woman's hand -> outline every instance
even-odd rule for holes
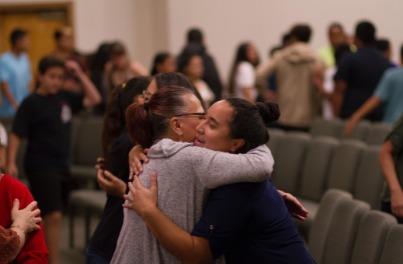
[[[105,170],[105,159],[103,158],[97,158],[97,164],[95,165],[95,169],[100,170]]]
[[[32,231],[41,229],[40,228],[39,224],[42,220],[41,218],[37,217],[40,213],[39,209],[32,211],[37,205],[36,201],[32,202],[25,208],[21,210],[19,210],[20,204],[19,200],[15,199],[13,203],[13,207],[11,213],[12,226],[21,226],[23,230],[24,230],[26,234]]]
[[[97,178],[97,182],[98,182],[101,189],[105,191],[110,195],[121,197],[126,193],[126,183],[112,174],[108,171],[99,169],[98,171]]]
[[[138,146],[133,147],[129,153],[129,161],[130,171],[129,180],[133,180],[133,175],[137,175],[138,176],[143,170],[141,161],[148,163],[148,159],[146,154],[148,153],[148,149],[143,149],[140,145],[136,145]]]
[[[291,216],[302,221],[304,221],[307,216],[308,216],[308,212],[299,202],[297,198],[296,198],[292,195],[288,193],[285,193],[279,190],[278,191],[281,195],[282,196],[290,214],[291,214]]]
[[[129,188],[132,194],[133,195],[124,195],[123,197],[131,203],[129,204],[123,204],[123,207],[134,210],[138,214],[143,217],[143,216],[157,207],[158,195],[157,186],[157,182],[156,173],[152,173],[150,177],[151,179],[151,188],[149,189],[143,187],[137,175],[133,178],[136,186],[136,189],[130,181],[128,184]]]

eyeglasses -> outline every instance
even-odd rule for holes
[[[184,113],[186,114],[181,114],[176,116],[176,117],[187,116],[194,115],[198,116],[202,116],[205,117],[206,113]]]
[[[143,92],[143,96],[144,96],[146,101],[148,101],[153,94],[149,92],[146,91],[148,90],[144,90]]]

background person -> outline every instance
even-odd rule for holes
[[[386,140],[381,149],[379,156],[380,163],[384,177],[386,182],[383,189],[382,196],[382,211],[395,215],[399,223],[403,223],[403,193],[402,189],[403,179],[403,113],[402,116],[398,119],[394,125],[392,132],[388,135]]]
[[[201,78],[203,75],[204,70],[202,58],[199,55],[193,54],[182,55],[179,66],[178,64],[179,71],[183,73],[192,81],[198,92],[203,99],[206,110],[215,99],[214,94],[206,82],[204,82]]]
[[[308,44],[311,36],[311,28],[307,25],[300,24],[293,27],[290,33],[291,36],[290,45],[275,53],[273,58],[264,63],[260,64],[257,69],[257,75],[256,82],[260,88],[260,94],[264,96],[267,90],[267,80],[270,75],[276,74],[277,86],[276,96],[277,102],[282,110],[282,114],[278,122],[281,128],[285,130],[289,130],[308,131],[309,126],[316,117],[320,115],[321,101],[320,93],[314,86],[313,79],[315,71],[323,72],[325,67],[322,61],[311,49]]]
[[[127,108],[134,103],[144,103],[143,91],[146,89],[150,82],[151,77],[137,77],[130,80],[126,83],[117,87],[112,91],[105,115],[102,140],[103,150],[105,160],[102,163],[102,169],[98,174],[98,182],[101,188],[107,192],[107,201],[100,221],[89,243],[86,253],[86,264],[96,264],[109,263],[112,258],[123,222],[123,210],[122,205],[124,202],[123,196],[126,192],[128,180],[129,170],[128,156],[130,151],[134,145],[131,140],[127,132],[125,113]]]
[[[20,29],[16,29],[11,34],[10,38],[11,46],[11,50],[4,53],[0,56],[0,86],[2,95],[0,107],[0,117],[13,117],[22,101],[28,96],[31,91],[30,86],[32,80],[31,65],[29,58],[26,52],[30,47],[31,42],[27,31]]]
[[[255,87],[255,81],[256,77],[255,70],[260,61],[255,47],[250,43],[244,43],[239,45],[236,54],[230,75],[229,86],[229,90],[230,94],[235,94],[239,98],[244,99],[252,103],[255,103],[257,99],[257,91]]]
[[[332,96],[334,111],[335,116],[344,119],[349,118],[370,98],[379,82],[384,72],[393,65],[385,58],[379,50],[374,46],[376,38],[376,31],[375,27],[371,22],[365,21],[361,21],[356,25],[355,39],[355,43],[358,49],[357,52],[349,54],[341,61],[335,76],[335,91]],[[384,112],[382,107],[380,106],[365,118],[371,121],[378,121],[382,120]]]
[[[148,70],[137,61],[130,61],[129,57],[123,44],[119,42],[111,43],[110,52],[110,60],[106,66],[106,75],[108,79],[109,89],[111,90],[115,87],[124,83],[135,77],[142,76],[148,76],[149,74]]]
[[[329,46],[319,49],[318,54],[321,59],[322,59],[328,69],[329,68],[334,67],[336,63],[334,53],[335,55],[335,49],[336,49],[338,45],[342,44],[347,43],[347,38],[344,32],[343,26],[339,23],[334,23],[329,26],[328,31],[328,37],[330,44]]]
[[[45,238],[49,249],[49,263],[54,264],[58,263],[60,236],[63,209],[67,202],[67,198],[72,184],[69,176],[70,148],[70,126],[73,113],[78,111],[85,107],[90,107],[99,103],[101,99],[99,94],[94,86],[88,78],[81,70],[78,64],[73,61],[65,62],[55,56],[49,56],[42,59],[39,64],[39,77],[40,85],[35,92],[23,101],[14,120],[12,131],[9,137],[8,158],[7,172],[14,177],[18,177],[18,170],[16,164],[16,158],[21,139],[25,136],[28,140],[28,145],[25,157],[24,168],[31,187],[33,195],[40,205],[44,219]],[[84,94],[73,93],[61,89],[65,72],[65,67],[76,73],[77,78],[81,81],[84,88]]]
[[[391,68],[386,70],[378,84],[372,96],[355,112],[352,115],[345,124],[344,135],[347,136],[352,133],[358,121],[365,117],[383,103],[385,110],[382,122],[394,124],[403,112],[403,68]],[[403,45],[401,51],[401,63],[403,66]]]
[[[80,53],[75,50],[73,38],[73,29],[70,27],[61,27],[55,31],[54,35],[54,39],[56,44],[56,49],[50,55],[54,56],[64,61],[72,61],[76,62],[84,73],[87,71],[84,57]],[[62,89],[69,91],[82,93],[84,90],[80,81],[70,69],[66,69]]]
[[[176,58],[169,53],[167,52],[160,52],[155,55],[153,62],[152,68],[150,72],[151,72],[151,76],[153,76],[159,73],[175,72],[177,67],[177,65]]]
[[[202,78],[207,84],[213,92],[215,96],[215,100],[219,100],[222,96],[223,90],[223,86],[221,82],[219,74],[214,60],[212,56],[207,52],[206,43],[205,39],[201,30],[196,28],[191,28],[187,33],[187,43],[178,57],[178,65],[182,65],[181,60],[183,56],[187,56],[187,54],[197,54],[202,58],[204,71],[202,77]]]

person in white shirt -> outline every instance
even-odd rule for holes
[[[6,151],[8,140],[8,136],[5,128],[3,124],[0,123],[0,168],[2,171],[5,167],[6,161]]]
[[[255,68],[259,63],[259,58],[255,47],[250,43],[243,43],[238,47],[230,76],[229,85],[229,94],[235,94],[237,98],[245,99],[252,103],[255,103],[257,98],[257,90],[255,87]]]

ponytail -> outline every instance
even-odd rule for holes
[[[151,129],[152,127],[151,123],[148,118],[148,112],[145,108],[145,104],[134,103],[127,108],[126,113],[126,120],[128,132],[132,141],[140,145],[144,148],[149,148],[152,143],[152,133]]]

